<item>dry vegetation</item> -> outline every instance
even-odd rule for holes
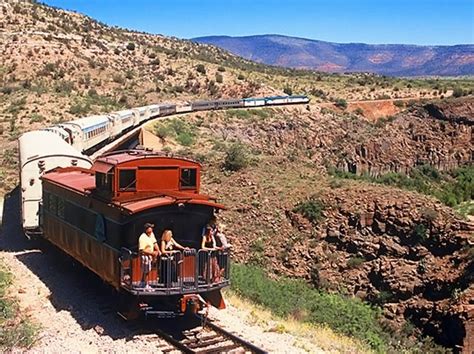
[[[239,97],[292,93],[304,93],[310,95],[314,102],[336,102],[366,99],[414,97],[438,97],[451,94],[454,88],[460,89],[462,94],[472,92],[472,80],[417,80],[397,79],[365,74],[328,74],[271,67],[243,60],[215,47],[169,37],[136,32],[107,26],[88,17],[31,2],[6,1],[1,3],[0,36],[0,86],[0,144],[4,146],[2,178],[4,191],[10,189],[17,183],[11,173],[16,167],[15,141],[21,132],[62,121],[99,112],[108,112],[122,108],[167,101],[180,102],[202,98]]]
[[[191,156],[205,163],[206,170],[203,183],[208,192],[220,196],[231,209],[223,219],[236,243],[236,258],[291,276],[309,277],[310,255],[301,256],[302,249],[312,249],[324,243],[295,229],[287,217],[301,201],[313,201],[307,213],[318,217],[326,215],[314,195],[326,195],[332,191],[356,200],[361,196],[370,199],[376,196],[393,195],[392,187],[375,186],[367,180],[352,181],[329,177],[326,173],[329,164],[336,165],[365,143],[400,133],[398,141],[405,148],[397,152],[397,156],[426,152],[423,144],[414,139],[430,131],[444,144],[441,132],[450,131],[452,138],[463,134],[451,123],[446,123],[444,129],[439,122],[427,124],[423,118],[388,116],[413,105],[412,99],[440,98],[472,94],[473,83],[472,79],[415,79],[391,78],[367,74],[329,74],[270,67],[243,60],[215,47],[163,36],[140,33],[104,25],[85,16],[29,2],[0,2],[0,143],[3,147],[0,175],[2,192],[9,191],[17,185],[17,153],[16,140],[22,132],[77,117],[146,104],[165,102],[181,102],[203,98],[215,98],[257,96],[287,93],[311,95],[312,105],[293,108],[282,108],[196,113],[148,127],[159,139],[163,150]],[[326,253],[318,262],[338,273],[341,264],[347,265],[346,271],[356,271],[366,263],[358,254],[349,259],[346,253],[329,247]],[[359,119],[364,115],[371,116],[370,107],[353,101],[390,98],[390,107],[382,107],[386,118],[374,123]],[[434,203],[433,199],[414,193],[397,191],[399,198],[417,198],[425,203]],[[319,279],[321,287],[330,291],[345,291],[344,285]],[[308,267],[300,269],[294,266],[295,257],[306,257]],[[440,207],[444,214],[453,216]]]

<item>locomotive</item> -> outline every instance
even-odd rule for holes
[[[122,310],[123,317],[129,318],[141,313],[147,316],[173,317],[196,312],[210,305],[221,308],[225,306],[220,290],[229,284],[230,250],[200,250],[203,228],[213,215],[225,207],[214,198],[200,193],[200,179],[201,165],[191,160],[140,150],[129,150],[110,153],[97,159],[91,168],[73,167],[57,168],[43,175],[43,204],[41,210],[42,231],[45,238],[88,268],[116,289],[129,307]],[[171,230],[177,242],[190,248],[182,251],[173,251],[171,256],[160,258],[146,273],[140,255],[137,251],[138,239],[145,223],[153,223],[158,240],[163,230]],[[214,268],[218,268],[218,276],[213,276]],[[143,281],[146,276],[146,288]]]

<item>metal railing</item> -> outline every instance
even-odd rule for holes
[[[160,256],[157,260],[143,260],[142,256],[126,248],[122,248],[120,259],[120,280],[121,286],[133,291],[139,291],[157,292],[169,294],[174,293],[185,293],[214,288],[229,284],[230,272],[230,254],[229,250],[215,250],[211,251],[203,250],[196,251],[195,249],[180,251],[173,251],[172,253]]]

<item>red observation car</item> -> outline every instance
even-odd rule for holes
[[[189,312],[193,313],[210,304],[218,308],[225,308],[220,289],[229,285],[230,255],[228,250],[200,250],[203,229],[214,214],[224,207],[213,198],[199,193],[201,165],[191,160],[170,157],[145,151],[131,150],[110,153],[98,158],[90,169],[73,167],[56,169],[43,176],[43,202],[41,218],[44,237],[90,269],[118,290],[121,298],[130,307],[126,312],[128,317],[141,311],[148,315],[171,317]],[[146,223],[155,224],[154,232],[159,245],[164,230],[171,230],[176,241],[189,249],[175,251],[145,264],[138,250],[138,241]]]

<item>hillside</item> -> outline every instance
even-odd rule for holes
[[[312,69],[327,72],[369,72],[386,75],[399,76],[421,76],[425,75],[440,76],[474,75],[474,45],[434,46],[423,46],[390,44],[372,45],[360,43],[351,43],[345,44],[276,35],[260,35],[243,37],[214,36],[194,38],[195,42],[215,45],[245,58],[266,64],[286,67]]]
[[[472,247],[474,226],[457,214],[448,206],[472,200],[474,193],[471,138],[474,103],[471,98],[415,106],[389,119],[371,123],[350,114],[323,109],[306,110],[302,107],[273,108],[255,111],[240,110],[189,115],[185,121],[174,120],[149,126],[162,140],[161,149],[187,155],[203,162],[206,168],[203,184],[210,194],[219,194],[230,210],[220,217],[224,230],[235,247],[236,260],[263,268],[272,274],[304,279],[318,288],[355,296],[382,307],[386,321],[403,333],[414,333],[418,330],[435,338],[437,342],[451,348],[463,344],[473,314],[469,310],[474,290]],[[191,146],[181,146],[175,138],[174,129],[183,130],[183,126],[194,134]],[[411,184],[399,183],[407,173]]]
[[[204,163],[204,191],[217,196],[230,208],[220,217],[235,248],[235,259],[261,267],[273,277],[284,275],[304,280],[308,285],[331,293],[354,296],[376,304],[396,333],[405,332],[418,344],[420,333],[434,336],[437,342],[450,348],[462,344],[469,315],[467,310],[472,293],[472,226],[452,209],[469,202],[469,167],[472,163],[473,80],[467,79],[419,79],[393,78],[370,74],[333,74],[268,66],[240,58],[214,46],[107,26],[85,16],[30,2],[2,1],[0,5],[0,102],[1,188],[3,195],[10,192],[18,185],[17,138],[22,132],[78,117],[151,103],[180,102],[199,99],[271,95],[288,92],[308,94],[312,100],[309,105],[260,109],[194,113],[149,127],[162,150],[192,157]],[[317,217],[312,223],[297,206],[307,201]],[[6,251],[9,260],[18,258],[16,250],[25,250],[23,243],[13,251]],[[244,160],[227,161],[232,152],[239,158],[242,149],[246,155]],[[63,283],[57,279],[55,290],[63,291]],[[49,269],[37,260],[37,270]],[[462,331],[449,332],[450,325]],[[65,304],[60,313],[71,311]],[[187,139],[176,139],[185,133]],[[449,96],[468,96],[454,99]]]
[[[1,188],[8,192],[16,183],[16,140],[22,132],[78,117],[160,102],[181,102],[196,99],[274,95],[286,92],[309,94],[313,102],[330,103],[339,99],[354,100],[384,98],[424,98],[450,96],[455,88],[463,94],[471,92],[474,86],[471,80],[418,80],[396,79],[365,74],[345,75],[316,73],[308,71],[271,67],[245,60],[216,47],[175,38],[138,32],[107,26],[86,16],[31,2],[3,1],[0,5],[0,86],[0,144],[3,148],[2,159],[3,164]]]

